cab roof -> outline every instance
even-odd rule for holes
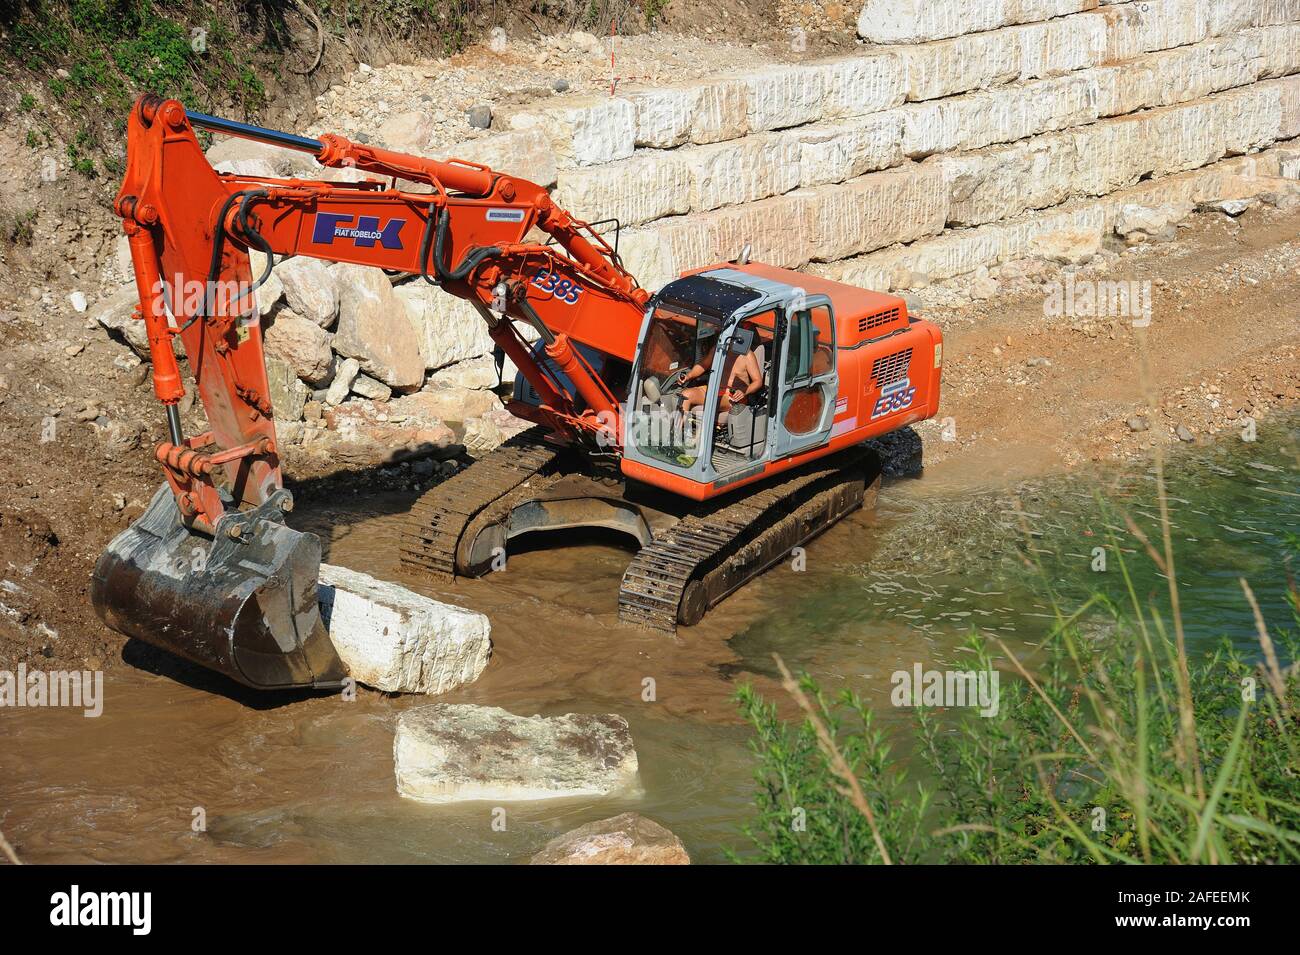
[[[710,266],[685,273],[682,278],[664,287],[660,294],[669,293],[674,285],[700,279],[712,279],[753,290],[770,304],[778,304],[789,300],[792,288],[800,288],[809,295],[826,295],[830,300],[837,328],[837,341],[842,348],[867,338],[877,337],[908,325],[906,302],[898,296],[868,290],[815,275],[753,262],[745,264],[727,263]]]

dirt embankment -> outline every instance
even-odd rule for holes
[[[1147,455],[1156,446],[1248,436],[1267,426],[1270,414],[1300,402],[1300,215],[1259,204],[1237,219],[1213,211],[1188,218],[1175,240],[1105,254],[1074,275],[1033,263],[1013,263],[991,299],[927,307],[924,312],[943,326],[946,340],[943,404],[939,420],[923,425],[928,465],[953,460],[992,477]],[[1144,308],[1138,315],[1098,315],[1087,297],[1096,291],[1103,299],[1115,285],[1120,282]],[[921,301],[951,299],[951,290],[921,290]],[[1072,300],[1075,314],[1061,313]]]

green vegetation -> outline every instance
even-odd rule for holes
[[[671,0],[642,0],[642,6],[647,25],[653,27],[657,22],[662,13],[667,9]]]
[[[0,6],[0,51],[7,73],[44,84],[56,109],[45,110],[54,130],[67,144],[69,160],[86,177],[120,168],[121,137],[129,107],[145,90],[178,99],[196,109],[255,120],[268,104],[267,80],[285,77],[285,70],[304,73],[317,62],[316,51],[290,32],[302,22],[303,8],[291,0],[269,0],[256,4],[219,0],[22,0]],[[351,47],[362,36],[362,48],[413,46],[425,53],[433,46],[451,54],[466,45],[469,13],[477,0],[320,0],[307,5],[318,13],[325,36],[316,35],[318,44],[336,40]],[[31,112],[39,103],[29,92],[20,101],[20,111]]]
[[[30,246],[34,237],[34,225],[37,214],[35,208],[15,213],[0,206],[0,242],[11,245]]]
[[[994,717],[918,710],[906,750],[927,782],[909,779],[866,703],[850,692],[829,700],[809,677],[784,681],[807,717],[799,726],[778,719],[776,707],[745,686],[739,694],[741,710],[756,732],[751,745],[758,759],[757,820],[745,830],[759,861],[778,863],[1117,863],[1295,863],[1300,859],[1300,665],[1294,664],[1300,644],[1295,630],[1268,634],[1248,586],[1242,581],[1242,600],[1256,612],[1260,662],[1250,664],[1228,644],[1204,659],[1188,660],[1177,612],[1177,580],[1167,533],[1163,552],[1147,544],[1149,556],[1169,579],[1171,612],[1162,613],[1140,601],[1129,579],[1127,606],[1110,606],[1097,597],[1070,615],[1058,611],[1051,637],[1036,660],[1021,662],[1003,644],[972,635],[961,670],[989,670],[1002,664],[1000,704]],[[1101,610],[1113,625],[1102,637],[1085,636],[1080,621]],[[1300,628],[1300,599],[1293,587],[1287,597]],[[1300,551],[1292,540],[1287,561]]]

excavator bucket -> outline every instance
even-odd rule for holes
[[[110,628],[217,671],[253,689],[340,686],[345,674],[321,619],[316,590],[322,550],[317,536],[285,527],[280,513],[291,499],[287,491],[277,490],[264,504],[250,511],[229,513],[219,521],[214,538],[199,534],[185,527],[171,489],[164,483],[139,519],[115,538],[96,564],[92,582],[92,601],[98,615]]]

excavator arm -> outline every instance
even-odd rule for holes
[[[186,112],[179,102],[144,96],[134,106],[128,127],[128,168],[116,205],[129,241],[153,365],[155,394],[168,410],[169,438],[156,451],[189,524],[210,533],[225,510],[213,478],[223,472],[236,504],[256,506],[281,484],[274,427],[254,292],[269,273],[274,258],[299,255],[417,275],[476,305],[491,335],[542,398],[540,417],[561,437],[577,441],[601,434],[606,445],[617,443],[620,403],[571,344],[577,342],[631,362],[647,293],[639,287],[603,238],[555,204],[542,186],[470,162],[431,160],[356,143],[330,134],[317,141]],[[393,181],[333,182],[218,174],[207,162],[195,134],[196,126],[310,152],[325,166],[355,168]],[[180,337],[210,424],[208,433],[184,437],[175,408],[185,392],[172,338]],[[534,356],[513,321],[533,325],[551,359],[573,386],[570,394]],[[252,276],[249,250],[267,254],[267,274]]]
[[[152,363],[154,391],[166,410],[169,437],[155,448],[167,481],[140,520],[115,540],[96,567],[92,597],[99,614],[115,629],[165,647],[254,687],[336,684],[341,674],[319,621],[316,590],[320,542],[283,525],[293,500],[284,489],[255,296],[277,257],[301,255],[415,275],[471,302],[487,322],[492,340],[511,358],[541,399],[538,406],[520,410],[549,427],[557,440],[619,450],[620,401],[575,346],[575,342],[631,363],[648,298],[601,235],[556,205],[543,187],[471,162],[432,160],[356,143],[332,134],[314,140],[188,112],[179,102],[147,94],[137,101],[128,120],[128,167],[115,206],[128,237]],[[350,167],[390,181],[337,182],[220,174],[208,163],[196,136],[197,127],[311,153],[323,166]],[[173,341],[179,337],[207,417],[208,431],[186,436],[177,404],[186,393]],[[550,362],[538,361],[516,321],[533,326]],[[267,255],[265,274],[252,275],[250,249]]]

